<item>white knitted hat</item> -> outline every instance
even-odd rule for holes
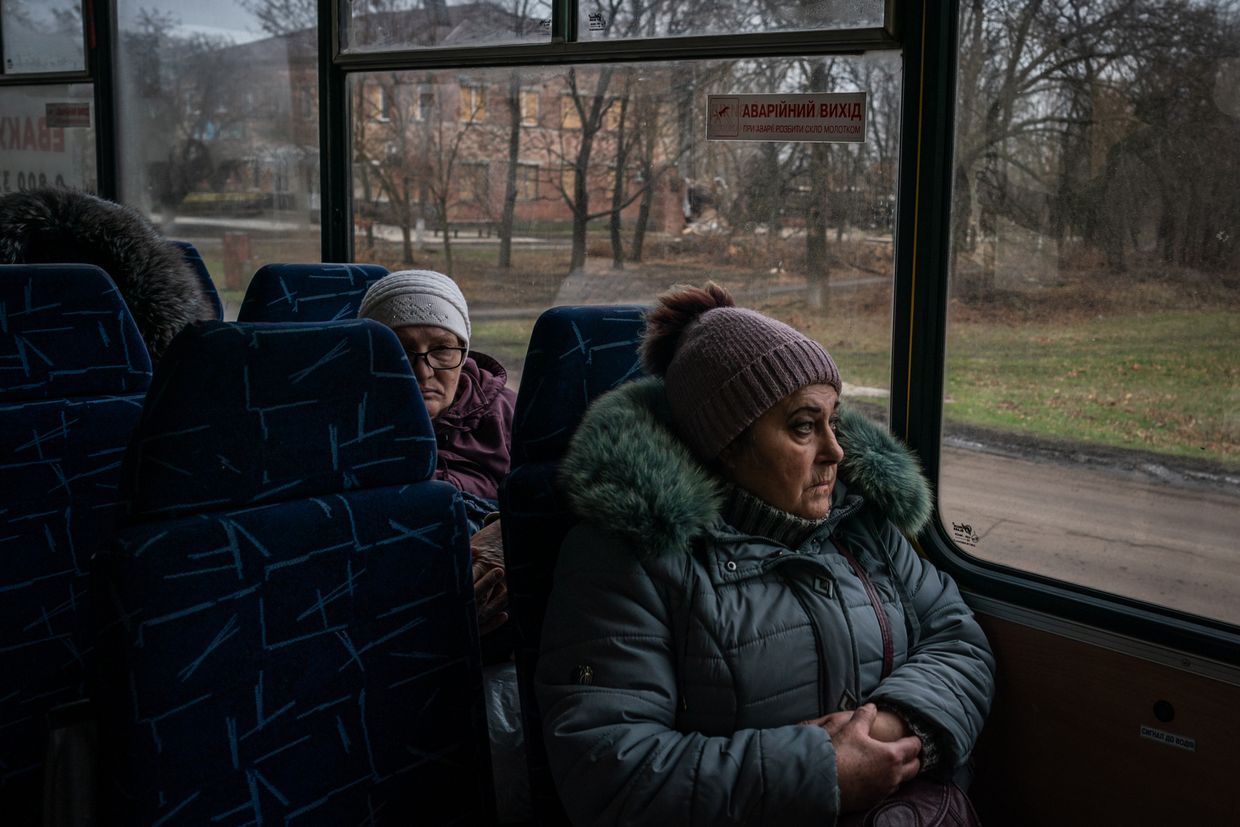
[[[466,299],[451,278],[438,272],[426,270],[407,270],[395,272],[383,277],[372,284],[362,300],[358,314],[359,318],[369,318],[393,328],[409,325],[429,325],[441,327],[457,335],[467,348],[472,335]]]

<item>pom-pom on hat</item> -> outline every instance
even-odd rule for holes
[[[457,335],[468,348],[471,337],[471,327],[465,298],[453,280],[444,274],[427,270],[407,270],[391,273],[374,282],[363,297],[358,314],[358,318],[369,318],[394,328],[410,325],[429,325],[441,327]]]
[[[827,384],[841,391],[840,373],[830,354],[818,343],[789,326],[752,310],[736,307],[728,291],[710,282],[702,288],[680,287],[661,296],[657,306],[647,314],[647,331],[642,344],[642,362],[649,372],[663,376],[670,408],[679,433],[701,460],[712,460],[753,422],[785,396],[811,384]]]

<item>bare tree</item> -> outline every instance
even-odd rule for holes
[[[562,108],[562,117],[571,119],[571,124],[562,123],[550,143],[544,138],[542,149],[548,157],[559,159],[572,174],[571,190],[561,178],[555,186],[569,210],[572,218],[570,264],[570,274],[584,270],[586,255],[586,234],[589,221],[610,211],[592,215],[589,208],[591,180],[591,159],[596,139],[604,125],[604,118],[614,100],[607,94],[615,70],[615,66],[605,65],[596,71],[591,89],[583,87],[578,67],[570,67],[565,76],[567,91]]]
[[[971,0],[963,7],[956,144],[956,207],[953,212],[953,253],[958,271],[961,256],[976,250],[980,239],[992,236],[1000,219],[1055,238],[1062,267],[1078,242],[1101,249],[1111,270],[1127,269],[1130,251],[1140,250],[1144,226],[1152,221],[1164,260],[1189,266],[1216,266],[1235,259],[1235,246],[1226,243],[1237,218],[1235,188],[1223,183],[1237,167],[1236,117],[1223,114],[1212,99],[1219,67],[1234,56],[1237,39],[1237,3],[1232,0],[1205,5],[1181,0],[1032,0],[1023,3]],[[972,283],[983,296],[993,289],[994,261],[987,255]]]
[[[521,132],[523,124],[521,75],[515,70],[509,73],[505,102],[510,119],[507,143],[507,163],[502,213],[498,225],[499,249],[497,265],[501,268],[510,268],[512,257],[512,240],[518,184],[517,180],[521,147]],[[528,0],[512,0],[512,14],[517,28],[516,35],[520,37],[531,31],[536,22],[531,18],[534,5],[543,6]]]
[[[272,35],[280,35],[302,30],[315,28],[317,24],[317,0],[239,0],[241,7],[255,16],[261,28]]]
[[[199,34],[175,36],[180,21],[170,14],[141,10],[135,27],[123,33],[127,53],[136,57],[130,73],[137,90],[137,109],[147,122],[141,131],[152,145],[163,147],[163,158],[148,165],[147,174],[152,197],[159,206],[162,222],[167,228],[186,197],[196,189],[223,190],[226,181],[244,162],[251,150],[238,128],[247,120],[242,93],[226,61],[219,59],[233,44],[229,39]]]

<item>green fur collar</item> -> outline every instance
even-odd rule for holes
[[[655,555],[680,551],[719,520],[725,494],[720,480],[697,460],[671,429],[671,416],[661,378],[647,378],[629,383],[599,398],[588,411],[573,438],[561,468],[562,480],[575,512]],[[914,455],[887,431],[845,405],[840,407],[839,441],[846,454],[839,471],[851,491],[863,495],[905,533],[914,534],[927,524],[931,511],[930,491]]]

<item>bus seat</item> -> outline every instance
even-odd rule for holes
[[[372,264],[308,263],[274,263],[265,265],[256,272],[247,289],[238,317],[241,322],[333,321],[355,318],[363,297],[371,284],[388,273],[387,268]]]
[[[138,418],[151,375],[150,359],[138,329],[112,279],[94,265],[0,265],[0,654],[0,809],[7,824],[37,824],[42,800],[41,775],[47,739],[47,715],[53,708],[84,698],[89,557],[111,536],[123,451]]]
[[[199,279],[211,305],[213,307],[215,320],[222,320],[224,316],[224,307],[217,289],[206,267],[205,262],[199,252],[193,244],[187,241],[171,240],[171,242],[182,250],[185,259],[193,268]]]
[[[115,544],[97,556],[94,569],[99,619],[97,705],[104,772],[102,823],[372,823],[484,823],[493,818],[490,765],[466,522],[461,498],[454,486],[429,479],[436,462],[435,438],[415,381],[395,334],[376,322],[356,321],[313,324],[196,323],[177,336],[156,373],[125,462],[121,491],[129,500]]]
[[[641,374],[637,349],[644,326],[644,306],[561,306],[542,313],[532,332],[514,415],[511,470],[501,487],[500,496],[511,617],[515,626],[515,651],[533,809],[539,824],[567,824],[552,782],[543,745],[540,716],[532,689],[544,614],[559,548],[574,520],[566,499],[556,484],[558,464],[578,423],[594,398]]]

